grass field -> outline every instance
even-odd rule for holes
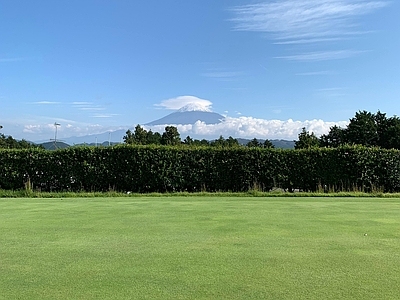
[[[0,199],[0,299],[400,299],[400,199],[350,198],[289,198],[144,197],[136,198]]]

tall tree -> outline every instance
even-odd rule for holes
[[[237,139],[236,139],[232,137],[230,135],[226,141],[228,147],[239,147],[240,145]]]
[[[347,127],[346,134],[348,142],[354,144],[358,144],[366,146],[377,146],[379,141],[378,126],[376,122],[375,115],[371,113],[364,110],[365,111],[360,111],[356,113],[355,117],[351,119]]]
[[[164,133],[162,134],[161,143],[164,145],[176,145],[181,144],[181,142],[180,135],[177,128],[173,126],[166,126],[165,129]]]
[[[303,126],[302,131],[298,136],[298,140],[296,141],[295,142],[295,149],[306,149],[319,146],[319,140],[312,131],[311,135],[308,131],[307,132],[305,126],[304,128]]]
[[[248,147],[262,147],[263,145],[262,143],[257,140],[257,138],[254,138],[245,145]]]
[[[156,145],[160,145],[161,143],[162,136],[161,135],[159,132],[155,132],[153,133],[151,129],[147,132],[147,144]]]
[[[274,144],[270,141],[271,140],[266,139],[263,144],[263,146],[262,144],[263,148],[275,148]]]
[[[148,140],[148,132],[138,124],[135,128],[134,135],[134,143],[139,145],[143,145],[147,144]]]
[[[320,137],[320,146],[325,147],[330,147],[335,148],[345,144],[349,141],[347,141],[346,133],[346,129],[343,129],[335,125],[335,126],[331,127],[329,133],[325,134]]]
[[[184,139],[183,144],[188,145],[189,145],[189,146],[194,144],[194,140],[189,136],[188,136]]]
[[[129,145],[130,144],[134,144],[134,135],[133,133],[129,128],[126,132],[125,136],[123,136],[124,143]]]
[[[400,121],[399,117],[395,116],[392,117],[387,119],[386,119],[378,124],[379,140],[379,146],[383,148],[390,149],[400,149]]]
[[[217,139],[211,142],[210,145],[214,147],[221,147],[219,148],[225,147],[227,146],[227,142],[226,141],[222,135],[219,135],[221,136]]]

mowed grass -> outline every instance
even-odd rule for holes
[[[0,299],[400,299],[400,199],[332,198],[260,198],[172,197],[144,198],[0,199]]]

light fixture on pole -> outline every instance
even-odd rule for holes
[[[55,122],[54,124],[55,128],[55,136],[54,141],[57,142],[57,129],[59,125],[60,127],[60,124]]]
[[[57,146],[57,132],[58,126],[62,126],[58,123],[56,122],[54,123],[55,129],[54,145],[55,149],[59,148]]]

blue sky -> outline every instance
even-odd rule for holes
[[[43,140],[53,138],[55,121],[60,123],[59,136],[64,137],[90,134],[131,127],[157,119],[190,102],[196,102],[228,117],[224,124],[212,127],[200,124],[195,128],[179,127],[182,135],[223,136],[295,139],[303,126],[319,134],[326,132],[334,124],[344,125],[358,110],[381,111],[391,116],[399,114],[400,84],[400,1],[372,0],[265,0],[255,1],[233,0],[134,0],[71,0],[67,1],[41,0],[1,0],[0,5],[0,124],[2,133],[31,140]]]

